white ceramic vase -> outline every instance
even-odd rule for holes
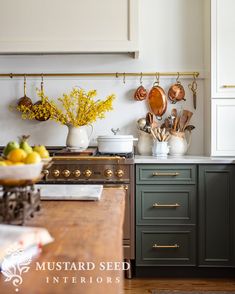
[[[172,132],[171,135],[171,137],[168,143],[169,145],[170,151],[170,155],[173,156],[181,156],[185,155],[188,150],[189,147],[191,142],[191,131],[189,134],[188,142],[187,140],[184,132]]]
[[[91,134],[92,136],[93,129],[92,125],[87,125],[91,128],[90,133],[88,136],[87,130],[87,126],[81,126],[77,127],[70,125],[68,125],[68,133],[66,141],[66,145],[68,149],[79,151],[83,151],[87,149],[89,145]]]

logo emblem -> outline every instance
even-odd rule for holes
[[[20,291],[18,287],[23,283],[23,280],[22,275],[27,272],[28,272],[30,268],[30,264],[32,260],[32,256],[26,255],[22,248],[16,248],[9,250],[3,260],[1,267],[1,272],[5,277],[5,282],[12,282],[15,288],[16,292]]]

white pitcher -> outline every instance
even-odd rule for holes
[[[93,129],[92,125],[88,125],[90,128],[91,126],[91,131],[89,135],[87,133],[87,126],[81,126],[77,127],[70,125],[68,125],[68,133],[66,141],[66,145],[69,149],[79,151],[83,151],[87,149],[89,145],[91,134],[92,136]]]
[[[188,142],[186,138],[185,132],[178,132],[172,131],[171,133],[171,137],[168,143],[170,151],[169,152],[171,156],[181,156],[185,155],[188,150],[189,147],[191,142],[191,132],[189,132]]]

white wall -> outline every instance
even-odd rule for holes
[[[140,0],[140,56],[137,60],[125,55],[118,54],[90,55],[61,55],[15,56],[0,56],[0,72],[111,72],[182,71],[196,71],[203,72],[203,0]],[[51,97],[57,97],[77,85],[87,89],[97,89],[100,98],[114,92],[117,96],[113,112],[108,113],[105,120],[101,120],[94,124],[94,131],[93,138],[100,134],[107,134],[112,127],[119,127],[123,133],[136,135],[136,120],[145,115],[148,108],[147,102],[137,102],[133,100],[133,94],[139,83],[139,78],[127,78],[124,85],[121,79],[105,78],[81,78],[77,79],[61,78],[51,78],[45,79],[45,91]],[[31,144],[65,145],[66,127],[58,125],[50,121],[40,123],[36,122],[22,121],[19,115],[8,111],[8,105],[23,95],[23,80],[3,78],[0,81],[0,146],[22,134],[31,134]],[[190,79],[181,79],[185,87],[187,101],[176,104],[177,108],[186,108],[194,111],[192,122],[196,127],[193,136],[192,145],[190,149],[190,154],[203,154],[203,81],[199,79],[198,92],[198,107],[196,111],[193,110],[192,99],[188,86]],[[35,102],[37,99],[34,89],[40,85],[40,79],[28,79],[28,94]],[[162,78],[159,84],[167,91],[169,87],[176,80],[172,78]],[[143,78],[144,84],[149,90],[154,82],[154,78]],[[172,107],[169,102],[168,113]]]

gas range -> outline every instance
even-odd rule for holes
[[[89,154],[89,152],[85,153],[70,152],[66,152],[66,150],[61,150],[56,152],[55,152],[52,158],[52,166],[48,169],[44,170],[45,180],[47,182],[73,182],[77,183],[92,182],[98,183],[103,182],[117,182],[121,183],[130,181],[131,173],[131,167],[134,162],[134,157],[132,153],[124,154],[101,154],[96,151],[92,150],[93,153]]]

